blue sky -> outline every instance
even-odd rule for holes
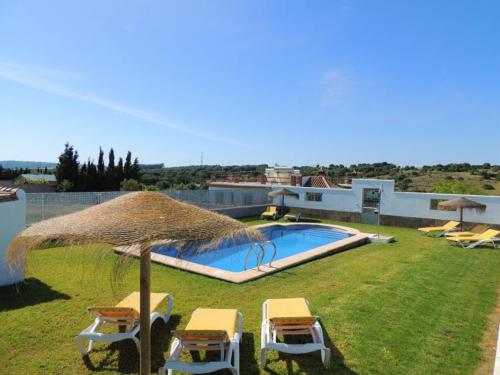
[[[198,164],[203,151],[205,164],[278,163],[282,165],[328,164],[384,161],[417,165],[466,161],[500,163],[500,25],[500,3],[496,1],[245,1],[83,1],[79,3],[66,1],[28,1],[0,2],[0,159],[55,161],[65,142],[74,144],[83,159],[96,156],[99,145],[123,155],[129,149],[145,163],[163,162],[167,165]]]

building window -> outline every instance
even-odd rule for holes
[[[318,202],[322,201],[322,193],[320,193],[306,192],[305,196],[305,200],[308,201],[313,201]]]
[[[444,208],[439,208],[438,205],[439,203],[448,200],[446,199],[431,199],[430,202],[430,210],[434,210],[449,211],[456,211],[456,209],[452,207]]]

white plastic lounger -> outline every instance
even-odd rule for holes
[[[460,222],[454,221],[449,221],[449,222],[441,226],[432,227],[428,227],[418,228],[418,231],[428,236],[433,236],[440,237],[445,236],[445,235],[458,230],[458,226],[460,225]]]
[[[286,353],[297,354],[302,354],[320,350],[323,364],[325,368],[329,367],[331,353],[330,349],[325,346],[322,328],[317,317],[313,316],[308,301],[303,298],[290,298],[286,299],[268,299],[263,304],[262,311],[261,352],[261,367],[266,367],[266,350],[275,350]],[[311,335],[313,342],[302,344],[289,344],[282,342],[278,342],[278,335],[307,335]]]
[[[447,237],[448,242],[453,244],[457,244],[467,249],[471,249],[481,245],[485,245],[490,244],[495,248],[500,247],[496,245],[500,242],[500,231],[489,229],[484,232],[480,234],[476,235],[469,236],[455,237]]]
[[[241,341],[243,320],[242,315],[237,309],[214,309],[198,308],[193,312],[185,330],[174,331],[174,340],[171,346],[169,358],[163,367],[159,371],[159,375],[164,375],[168,369],[168,375],[172,375],[174,371],[197,374],[209,373],[224,369],[228,369],[235,375],[239,375],[240,371],[239,360],[239,344]],[[202,362],[184,362],[179,359],[183,350],[194,351],[218,351],[220,356],[218,361]]]
[[[140,319],[140,296],[139,292],[133,292],[114,307],[92,307],[88,308],[89,311],[94,312],[97,316],[93,324],[82,331],[75,339],[79,349],[84,356],[88,354],[92,349],[94,342],[103,342],[108,343],[131,339],[135,342],[138,351],[140,352],[140,341],[136,336],[140,329],[139,321]],[[160,317],[166,324],[170,318],[173,306],[173,298],[171,295],[162,293],[151,293],[151,308],[150,312],[151,326]],[[125,332],[109,333],[102,333],[97,330],[104,325],[125,326]],[[165,300],[167,307],[167,313],[163,314],[156,311]],[[88,339],[88,346],[83,345]]]

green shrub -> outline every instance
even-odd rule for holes
[[[435,193],[462,194],[472,194],[479,195],[483,193],[482,189],[481,189],[469,181],[463,180],[464,181],[454,180],[443,180],[438,183],[434,189]]]
[[[126,179],[121,182],[121,190],[124,191],[142,191],[143,189],[143,184],[134,179]]]
[[[495,190],[495,187],[493,185],[489,184],[484,184],[482,185],[483,189],[488,190]]]

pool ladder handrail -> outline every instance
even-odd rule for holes
[[[252,244],[245,258],[245,262],[244,266],[246,271],[248,268],[248,259],[250,255],[253,251],[256,246],[258,246],[260,250],[259,251],[257,255],[257,270],[260,271],[260,267],[265,256],[265,250],[267,246],[262,245],[264,244],[269,245],[270,243],[273,247],[273,253],[270,260],[268,264],[268,267],[272,267],[272,263],[274,260],[276,256],[277,250],[275,243],[272,241],[259,241],[261,242],[256,242]]]

